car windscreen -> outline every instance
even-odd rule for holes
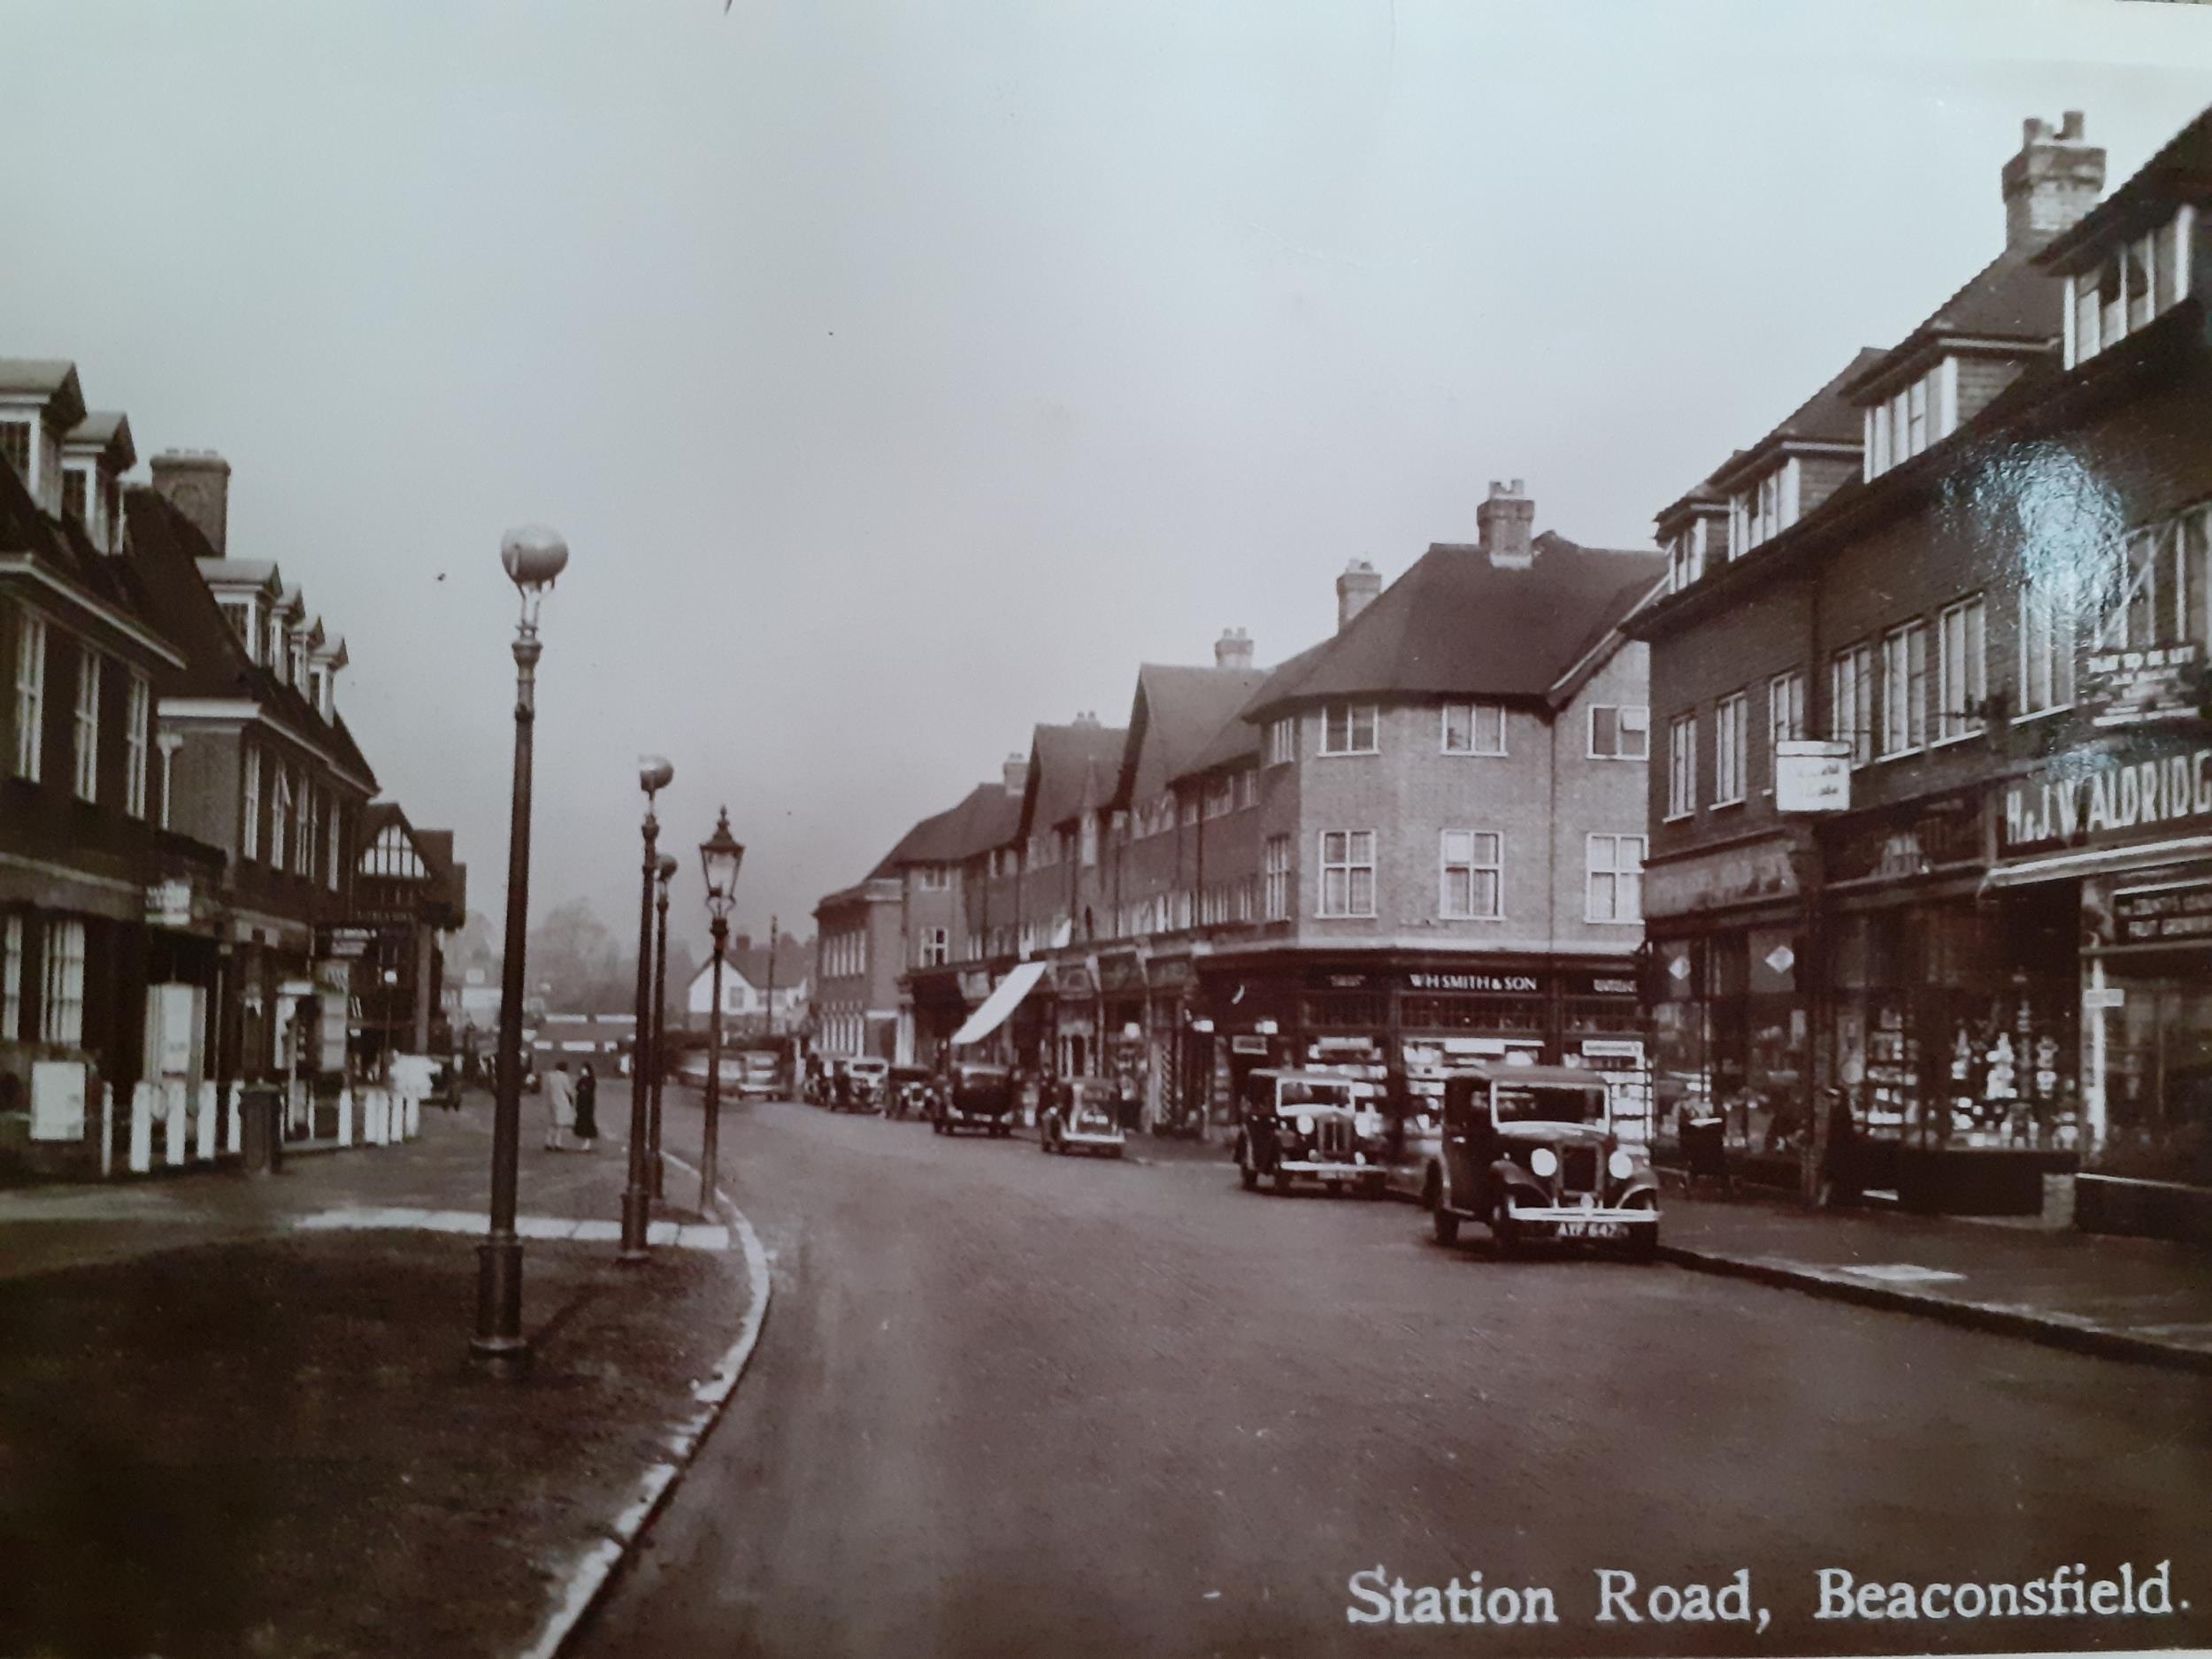
[[[1279,1084],[1278,1104],[1284,1107],[1319,1104],[1327,1107],[1349,1108],[1352,1103],[1352,1091],[1348,1083],[1292,1079],[1284,1079]]]
[[[1494,1089],[1497,1121],[1501,1123],[1528,1122],[1594,1123],[1603,1120],[1605,1096],[1602,1087],[1561,1085],[1499,1084]]]

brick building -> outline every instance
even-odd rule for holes
[[[901,928],[902,891],[901,879],[880,865],[862,881],[821,899],[814,912],[817,933],[810,1003],[812,1050],[824,1056],[893,1057],[897,1053],[900,998],[898,981],[906,956]]]
[[[1013,778],[915,827],[885,863],[908,883],[906,915],[934,915],[918,879],[943,882],[954,897],[941,962],[933,930],[905,980],[920,1058],[930,1060],[995,988],[1018,997],[993,1030],[967,1027],[972,1050],[1041,1070],[1125,1078],[1156,1125],[1194,1128],[1226,1112],[1240,1071],[1267,1061],[1356,1068],[1432,1091],[1453,1066],[1513,1052],[1631,1071],[1622,1104],[1638,1112],[1643,1095],[1635,989],[1647,730],[1642,648],[1617,627],[1663,574],[1657,555],[1593,550],[1532,529],[1534,506],[1516,483],[1481,504],[1477,545],[1435,545],[1394,585],[1359,560],[1338,581],[1338,633],[1268,672],[1255,669],[1248,638],[1225,634],[1210,665],[1142,667],[1125,731],[1084,720],[1037,728],[1011,814]]]
[[[1655,732],[1648,881],[1661,1108],[1726,1109],[1739,1138],[1809,1180],[1830,1084],[1849,1088],[1885,1180],[1913,1202],[1947,1209],[2035,1209],[2042,1178],[2087,1153],[2177,1167],[2204,1144],[2212,1029],[2212,760],[2204,728],[2212,410],[2204,319],[2212,117],[2201,118],[2101,205],[2103,159],[2072,114],[2057,131],[2034,120],[2001,176],[2007,237],[1999,254],[1894,347],[1864,350],[1803,410],[1659,517],[1671,591],[1629,624],[1649,644]]]

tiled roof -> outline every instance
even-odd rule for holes
[[[127,471],[135,464],[136,455],[127,416],[120,411],[104,411],[88,413],[66,435],[65,442],[73,445],[93,445],[103,450],[119,472]]]
[[[296,687],[279,681],[270,670],[253,663],[205,583],[201,565],[212,559],[211,550],[192,521],[151,488],[134,488],[127,494],[126,511],[130,528],[128,564],[155,607],[161,630],[180,647],[188,663],[176,690],[185,696],[254,699],[298,729],[326,742],[333,756],[373,791],[376,779],[341,715],[327,721]]]
[[[979,785],[956,805],[918,822],[901,839],[872,873],[886,876],[910,864],[956,864],[972,856],[1012,841],[1018,835],[1021,797],[1009,793],[1002,782]]]
[[[1878,354],[1867,367],[1855,373],[1844,390],[1857,396],[1930,345],[1949,337],[2016,342],[2027,349],[2041,349],[2057,337],[2062,328],[2063,279],[2035,263],[2032,245],[2007,249],[1959,289],[1892,350]]]
[[[1847,365],[1757,442],[1734,455],[1715,472],[1710,483],[1724,489],[1732,488],[1748,472],[1764,465],[1778,449],[1791,442],[1859,443],[1863,436],[1863,413],[1847,395],[1847,388],[1875,369],[1889,355],[1879,349],[1863,347]]]
[[[2146,219],[2164,219],[2172,205],[2180,202],[2212,203],[2212,107],[2205,109],[2117,189],[2112,192],[2074,225],[2049,240],[2037,257],[2049,268],[2061,273],[2078,270],[2096,258],[2115,238],[2138,233]]]
[[[1141,664],[1114,798],[1118,804],[1148,801],[1194,769],[1194,764],[1226,726],[1240,724],[1238,714],[1269,676],[1269,671],[1249,667]]]
[[[1127,734],[1124,728],[1108,728],[1091,721],[1068,725],[1039,725],[1034,728],[1032,756],[1027,774],[1022,821],[1033,830],[1052,828],[1076,816],[1087,803],[1102,804],[1113,796]]]
[[[127,611],[173,641],[173,634],[164,626],[153,624],[144,595],[122,560],[98,552],[76,518],[56,519],[44,513],[12,467],[0,463],[0,553],[27,555],[67,577],[93,596]]]
[[[1262,747],[1262,731],[1252,720],[1252,710],[1270,704],[1278,688],[1291,684],[1302,675],[1330,641],[1325,640],[1293,656],[1264,674],[1255,690],[1176,776],[1189,777],[1258,756]]]
[[[1442,695],[1540,697],[1665,573],[1664,557],[1654,553],[1586,549],[1548,531],[1535,539],[1535,561],[1525,569],[1501,568],[1477,548],[1436,544],[1346,626],[1316,649],[1301,672],[1276,675],[1245,712],[1247,719],[1263,719],[1273,710],[1323,698]]]
[[[806,980],[811,967],[809,952],[796,937],[786,933],[778,942],[773,959],[775,986],[780,992],[799,987]],[[764,942],[741,949],[733,945],[725,949],[725,972],[734,972],[757,990],[766,990],[771,962],[771,949]],[[710,955],[703,969],[710,971],[712,958]]]

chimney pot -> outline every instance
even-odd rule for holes
[[[1493,482],[1490,498],[1478,505],[1479,546],[1494,567],[1502,569],[1527,569],[1534,563],[1535,552],[1532,543],[1533,502],[1525,494],[1525,480],[1514,479],[1509,490]]]
[[[1337,631],[1341,632],[1379,595],[1383,584],[1379,573],[1369,560],[1355,557],[1336,581],[1339,616]]]
[[[1225,631],[1214,647],[1217,666],[1227,668],[1249,668],[1253,659],[1253,644],[1242,627]]]
[[[741,953],[749,950],[751,947],[751,937],[749,933],[741,932],[735,935],[733,943],[735,950]]]
[[[1025,787],[1026,757],[1018,752],[1010,754],[1002,764],[1002,780],[1008,795],[1021,795]]]
[[[169,502],[198,529],[217,557],[227,557],[227,489],[231,468],[214,450],[172,450],[156,456],[150,464],[154,490]]]
[[[2066,111],[2055,134],[2048,123],[2035,117],[2024,120],[2022,148],[2004,165],[2001,178],[2008,250],[2037,244],[2070,227],[2094,205],[2104,187],[2106,152],[2085,142],[2085,123],[2079,111]]]

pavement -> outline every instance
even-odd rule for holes
[[[1588,1655],[1981,1651],[2212,1645],[2212,1555],[2200,1505],[2212,1470],[2212,1379],[2104,1359],[1712,1273],[1561,1256],[1499,1262],[1480,1240],[1443,1249],[1410,1204],[1242,1193],[1218,1148],[1123,1162],[1041,1158],[1033,1141],[936,1137],[923,1126],[770,1102],[725,1125],[725,1182],[764,1243],[778,1307],[728,1416],[572,1651],[590,1659],[680,1659],[705,1655],[1272,1655],[1412,1649]],[[2079,1562],[2097,1574],[2172,1561],[2173,1614],[1931,1624],[1817,1617],[1821,1569],[1901,1581],[2018,1581]],[[1353,1626],[1351,1576],[1378,1568],[1419,1585],[1482,1572],[1488,1586],[1554,1589],[1560,1623],[1483,1632]],[[1632,1572],[1641,1586],[1727,1583],[1740,1568],[1771,1624],[1598,1622],[1597,1573]],[[1914,1234],[1869,1217],[1884,1248],[1830,1265],[1934,1264]],[[1723,1250],[1728,1217],[1677,1203],[1669,1225],[1692,1247]],[[1812,1256],[1773,1220],[1761,1249]]]

